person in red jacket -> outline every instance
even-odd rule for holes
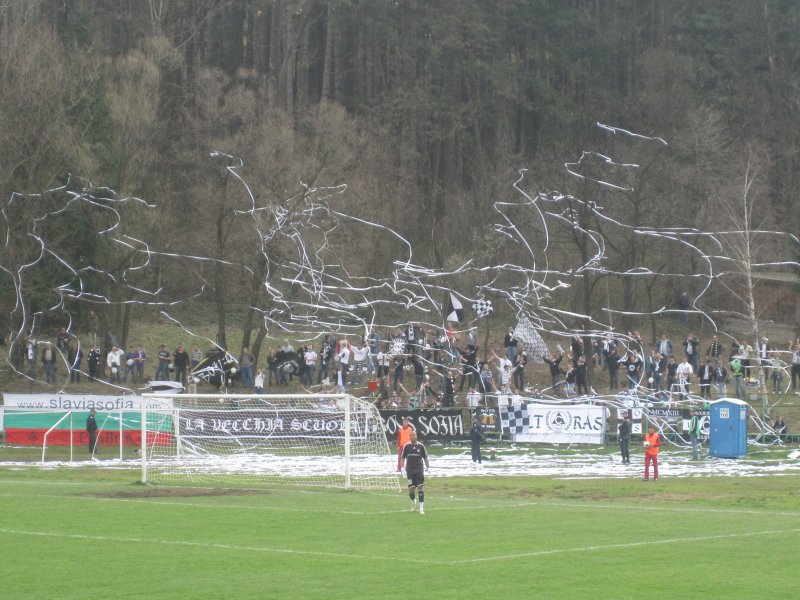
[[[658,455],[661,441],[660,436],[655,430],[653,426],[650,426],[648,433],[644,436],[645,458],[645,465],[644,480],[649,481],[649,470],[650,464],[652,461],[654,480],[658,480]]]
[[[402,464],[402,454],[404,445],[410,442],[411,434],[413,430],[410,426],[407,417],[404,417],[402,423],[402,427],[398,429],[398,435],[397,439],[398,449],[398,455],[397,472],[401,472]]]

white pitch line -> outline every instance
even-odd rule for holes
[[[72,534],[11,529],[7,528],[0,528],[0,534],[72,539],[92,541],[155,544],[213,549],[253,552],[257,551],[271,553],[351,559],[361,559],[370,561],[379,560],[428,564],[447,564],[441,561],[431,561],[398,556],[384,557],[373,555],[365,555],[279,548],[270,547],[184,541],[185,540],[168,540],[149,538],[136,538],[113,536],[96,536],[80,534]]]
[[[675,538],[656,540],[651,539],[635,542],[554,549],[457,560],[436,560],[418,559],[399,556],[384,557],[375,555],[365,555],[255,546],[156,539],[109,536],[97,536],[0,528],[1,534],[109,542],[155,544],[225,550],[272,553],[374,561],[378,560],[433,565],[441,565],[448,566],[505,560],[517,558],[531,558],[553,555],[633,548],[645,546],[698,542],[769,535],[784,536],[788,533],[800,533],[800,528],[773,530]]]
[[[656,540],[650,539],[636,542],[567,548],[536,551],[460,560],[450,562],[450,564],[465,564],[521,558],[526,558],[562,554],[588,552],[599,550],[623,549],[655,545],[661,545],[679,543],[692,543],[725,539],[729,539],[767,535],[774,535],[782,537],[789,533],[800,533],[800,528],[792,529],[767,530],[763,531],[687,537]]]

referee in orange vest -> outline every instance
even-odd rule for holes
[[[402,457],[403,448],[405,444],[410,442],[411,434],[414,430],[409,426],[408,417],[403,417],[402,423],[402,427],[398,429],[398,435],[397,439],[398,449],[398,455],[397,472],[401,472],[402,464],[403,460]]]
[[[649,470],[650,464],[652,461],[653,469],[653,481],[658,480],[658,455],[661,441],[660,436],[655,430],[653,426],[650,426],[648,432],[644,437],[645,457],[645,465],[644,480],[649,481]]]

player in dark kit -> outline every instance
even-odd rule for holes
[[[415,491],[419,491],[419,510],[420,514],[424,514],[424,469],[429,469],[429,463],[428,454],[424,445],[418,442],[416,433],[412,432],[410,436],[410,442],[406,443],[403,449],[402,455],[408,480],[408,490],[411,501],[411,510],[415,511],[417,507],[415,496]]]

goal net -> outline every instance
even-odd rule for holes
[[[142,404],[142,481],[171,484],[220,485],[243,487],[283,485],[319,486],[398,491],[399,483],[381,418],[374,404],[346,395],[270,395],[168,394],[145,394]]]

